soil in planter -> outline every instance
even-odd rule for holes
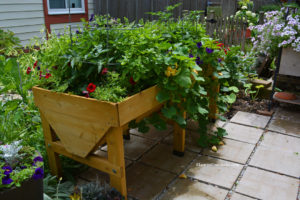
[[[253,113],[257,113],[258,110],[265,111],[267,111],[268,110],[269,100],[263,99],[258,99],[252,100],[250,96],[250,95],[245,96],[244,91],[242,91],[237,95],[237,99],[236,102],[232,105],[230,109],[225,115],[225,116],[227,119],[231,119],[238,111],[241,111]],[[275,103],[274,106],[276,106],[279,104]]]

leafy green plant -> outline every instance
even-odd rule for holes
[[[4,30],[0,28],[0,55],[3,54],[9,56],[17,54],[17,51],[15,49],[16,47],[20,47],[20,42],[19,38],[15,37],[13,32],[8,30]]]
[[[37,180],[43,178],[44,172],[43,167],[42,169],[43,163],[43,158],[36,153],[34,148],[23,146],[21,145],[21,141],[16,141],[10,144],[0,145],[0,177],[1,181],[0,186],[0,190],[8,189],[14,186],[20,187],[25,180],[31,179]]]
[[[97,181],[95,182],[88,183],[80,187],[80,191],[82,199],[83,200],[123,200],[124,198],[120,193],[113,188],[106,184],[102,185]],[[79,195],[73,194],[73,195],[74,197]]]
[[[186,127],[186,120],[183,116],[184,111],[188,112],[189,117],[199,122],[200,127],[199,132],[203,138],[202,146],[209,146],[213,144],[217,144],[220,139],[217,134],[207,136],[206,125],[209,121],[209,98],[216,99],[220,114],[226,111],[229,104],[233,103],[236,99],[235,90],[229,90],[225,93],[218,94],[217,89],[216,81],[218,78],[221,88],[232,88],[233,80],[240,80],[239,73],[244,73],[242,66],[237,71],[233,66],[229,66],[230,59],[226,59],[226,51],[214,40],[205,35],[205,26],[194,23],[200,13],[194,12],[185,14],[183,18],[176,21],[172,18],[172,10],[176,7],[172,6],[164,12],[157,13],[159,20],[151,22],[140,21],[139,24],[130,23],[125,18],[123,23],[120,19],[106,19],[107,15],[96,17],[94,22],[85,25],[73,39],[72,44],[68,34],[58,37],[54,34],[50,35],[48,40],[41,46],[40,51],[33,51],[32,58],[25,60],[26,65],[31,67],[27,68],[28,76],[42,87],[60,92],[65,92],[107,101],[118,102],[151,86],[158,85],[160,91],[157,96],[157,100],[164,104],[161,115],[165,118],[174,120],[182,127]],[[166,127],[164,120],[157,114],[140,123],[143,130],[147,130],[146,126],[149,122],[162,129]]]
[[[57,177],[49,175],[48,175],[44,178],[43,182],[44,190],[44,200],[69,200],[71,195],[74,188],[74,187],[73,183],[69,181],[62,182],[61,183],[62,179],[61,177],[57,182]]]

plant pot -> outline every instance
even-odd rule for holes
[[[30,179],[28,180],[23,182],[21,186],[22,187],[15,187],[1,191],[0,192],[0,199],[3,200],[43,200],[43,179],[36,180]]]
[[[33,88],[34,100],[40,111],[47,153],[48,153],[49,163],[52,173],[59,176],[61,172],[59,158],[59,154],[66,156],[104,172],[108,173],[110,177],[111,186],[117,189],[123,196],[127,196],[125,169],[123,139],[123,132],[128,130],[128,123],[133,120],[138,120],[160,110],[163,105],[155,99],[158,92],[158,87],[154,86],[127,98],[123,101],[119,103],[114,103],[106,102],[84,97],[55,92],[36,87]],[[175,124],[174,139],[174,151],[184,152],[184,144],[185,130],[181,128]],[[107,144],[108,154],[107,158],[100,157],[93,154],[95,150],[105,143]]]
[[[286,75],[294,76],[296,77],[300,77],[300,52],[297,52],[295,51],[290,47],[286,48],[283,48],[282,53],[280,67],[279,74]]]

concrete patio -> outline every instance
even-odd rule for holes
[[[229,122],[217,122],[218,127],[224,127],[230,134],[224,139],[225,145],[220,147],[216,153],[207,149],[203,150],[197,146],[197,135],[194,122],[190,122],[188,127],[186,141],[186,152],[184,157],[177,157],[172,154],[172,128],[161,132],[152,129],[146,134],[139,133],[135,130],[131,130],[131,140],[125,140],[125,149],[127,185],[129,198],[141,200],[159,199],[168,200],[172,199],[181,200],[201,199],[206,200],[222,200],[226,199],[239,200],[263,199],[270,200],[296,200],[300,198],[299,192],[300,162],[300,112],[278,107],[272,117],[242,112],[238,112]],[[79,184],[98,179],[109,180],[107,175],[90,168],[89,170],[79,175]],[[96,154],[106,155],[105,148],[101,148]]]

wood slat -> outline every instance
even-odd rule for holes
[[[118,177],[120,178],[125,176],[126,175],[122,173],[122,170],[120,166],[113,164],[106,159],[96,155],[89,155],[88,157],[84,158],[74,155],[70,153],[65,149],[63,144],[60,142],[53,142],[50,144],[50,148],[54,151],[60,154],[70,158],[81,163],[89,165],[89,166],[109,174],[112,176]]]
[[[156,96],[159,90],[157,86],[154,86],[130,97],[128,98],[122,102],[118,103],[118,109],[120,124],[120,126],[122,126],[130,122],[130,121],[139,117],[155,108],[159,107],[161,104],[156,100]]]
[[[86,157],[91,152],[104,136],[110,127],[115,127],[119,126],[119,121],[117,111],[117,105],[112,103],[99,101],[92,99],[87,99],[83,97],[53,92],[35,87],[33,89],[35,103],[43,114],[48,122],[60,139],[68,152],[81,157]]]

